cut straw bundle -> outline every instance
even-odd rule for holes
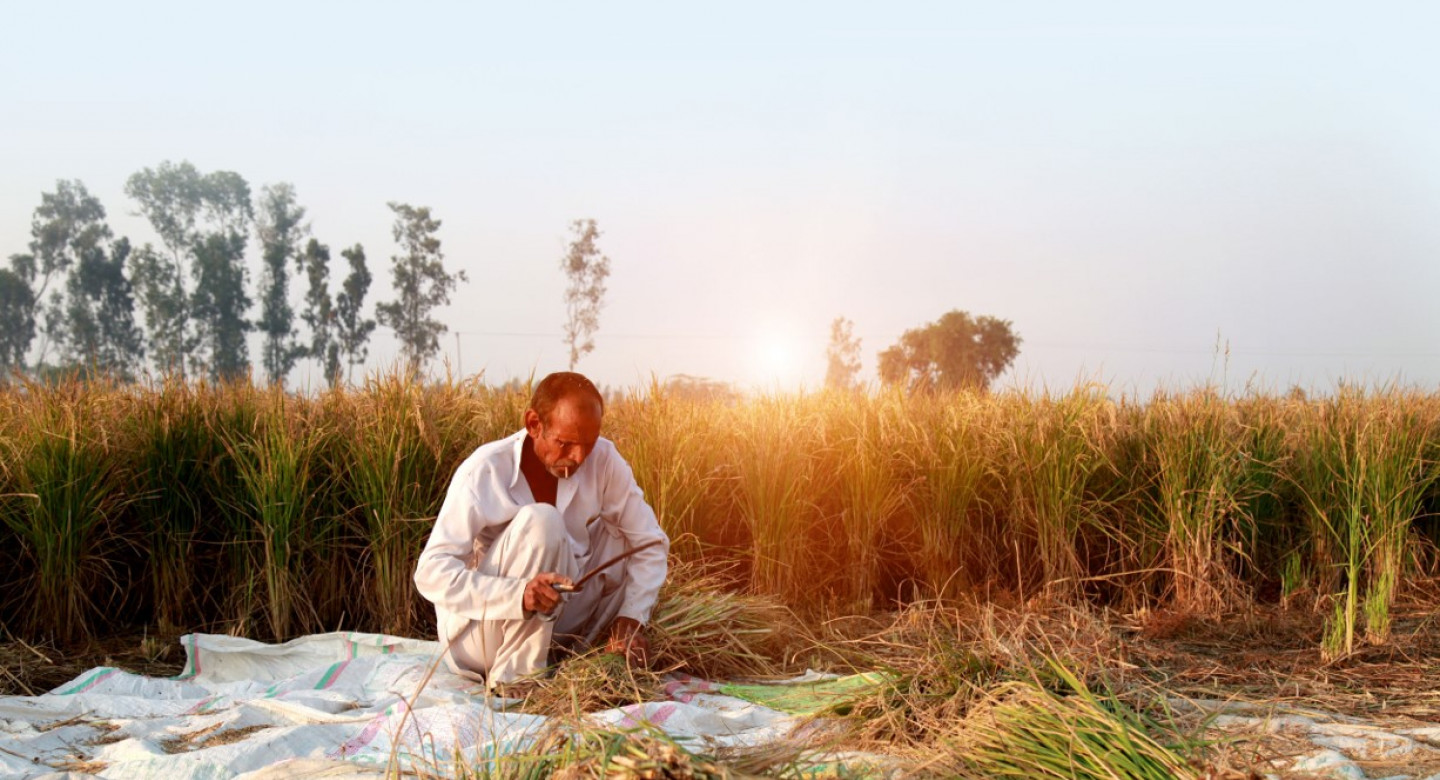
[[[1177,747],[1163,743],[1158,737],[1169,734],[1182,749],[1188,747],[1172,727],[1157,722],[1131,707],[1107,690],[1094,691],[1062,665],[1051,662],[1051,671],[1070,687],[1070,695],[1058,695],[1035,681],[1006,683],[994,689],[987,705],[976,709],[948,741],[961,764],[953,769],[965,776],[989,778],[1151,778],[1158,780],[1194,778],[1198,775]]]
[[[529,695],[521,706],[522,711],[549,716],[578,718],[586,714],[634,703],[659,700],[664,697],[664,685],[656,671],[628,665],[622,655],[593,650],[567,659],[556,668],[554,676],[544,681]]]
[[[593,778],[682,778],[703,780],[736,776],[709,758],[691,753],[661,732],[598,730],[577,730],[565,732],[557,731],[537,746],[536,752],[555,757],[558,768],[552,776],[556,780],[587,780]]]
[[[782,673],[787,627],[792,632],[797,622],[789,611],[772,598],[736,593],[726,589],[732,584],[725,571],[693,564],[672,564],[669,582],[663,588],[648,628],[654,668],[681,669],[705,679],[732,679],[744,677],[772,677]]]

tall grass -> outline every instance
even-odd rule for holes
[[[1331,657],[1353,653],[1362,628],[1369,641],[1381,644],[1389,638],[1390,609],[1406,563],[1404,555],[1412,523],[1419,512],[1424,495],[1440,474],[1426,453],[1436,432],[1436,405],[1432,400],[1398,392],[1373,396],[1349,387],[1328,401],[1297,408],[1294,478],[1305,498],[1315,574],[1321,594],[1334,594],[1323,647]]]
[[[148,393],[136,393],[122,427],[128,429],[129,451],[125,455],[133,466],[126,488],[132,500],[129,513],[149,563],[143,569],[156,624],[167,633],[183,628],[202,608],[195,575],[198,553],[196,543],[204,532],[204,523],[216,520],[215,502],[220,498],[219,483],[213,469],[223,450],[223,441],[214,431],[210,421],[218,409],[220,395],[205,387],[170,381]]]
[[[846,395],[823,396],[817,402],[825,415],[825,448],[820,468],[833,472],[833,500],[827,513],[839,532],[838,553],[848,573],[832,590],[840,609],[849,612],[866,613],[872,608],[872,600],[886,585],[889,551],[907,546],[913,525],[909,520],[907,500],[916,482],[909,453],[888,449],[886,443],[899,441],[907,410],[902,398],[893,393],[857,409]]]
[[[672,553],[687,559],[697,558],[705,552],[700,543],[702,537],[717,538],[719,534],[707,534],[698,522],[704,505],[717,482],[724,481],[719,474],[709,420],[723,409],[717,402],[687,401],[666,393],[657,382],[652,382],[647,393],[632,392],[606,415],[605,436],[626,442],[625,456],[659,521],[672,539]]]
[[[1083,565],[1081,543],[1081,530],[1098,516],[1089,492],[1091,478],[1108,464],[1108,445],[1115,430],[1112,405],[1098,387],[1082,387],[1064,398],[1005,396],[995,401],[1002,405],[1001,454],[1006,480],[1008,514],[1018,531],[1010,537],[1017,571],[1017,586],[1022,593],[1044,593],[1061,597],[1074,597],[1080,590]],[[1039,568],[1026,565],[1032,551]]]
[[[898,436],[912,444],[906,455],[919,482],[906,492],[910,516],[918,531],[918,545],[914,552],[916,571],[928,594],[936,596],[957,595],[1002,579],[1008,557],[997,554],[1003,552],[993,499],[1000,465],[992,451],[996,440],[992,425],[993,406],[980,394],[967,392],[948,397],[928,396],[916,399],[896,399],[909,410],[903,420],[909,428]]]
[[[1340,392],[1322,400],[1254,395],[1232,400],[1205,389],[1130,400],[1089,385],[1064,394],[789,394],[720,402],[671,397],[657,387],[610,400],[604,433],[615,441],[675,543],[676,561],[734,563],[734,588],[779,599],[803,617],[862,612],[908,599],[1033,598],[1163,607],[1208,615],[1264,598],[1300,603],[1308,593],[1332,619],[1331,652],[1352,652],[1359,641],[1386,642],[1391,605],[1417,578],[1416,556],[1433,562],[1436,527],[1423,513],[1438,502],[1435,456],[1440,450],[1440,395],[1390,389]],[[425,636],[435,629],[410,577],[456,465],[478,445],[519,429],[527,392],[492,390],[475,381],[425,383],[390,373],[373,377],[361,388],[306,396],[231,386],[168,384],[145,389],[74,383],[0,388],[0,622],[22,635],[75,637],[129,625],[236,630],[273,637],[336,626]]]
[[[1179,610],[1213,614],[1242,594],[1243,588],[1232,558],[1242,550],[1240,539],[1250,519],[1244,515],[1251,490],[1245,432],[1236,406],[1206,390],[1186,396],[1160,395],[1150,402],[1144,416],[1155,467],[1154,504],[1159,527],[1164,530],[1169,567],[1173,575],[1172,604]]]
[[[226,443],[235,464],[238,480],[248,500],[238,511],[249,520],[258,549],[251,548],[252,574],[263,583],[263,602],[270,632],[277,641],[287,639],[298,625],[296,611],[308,609],[312,613],[303,584],[305,567],[316,540],[330,536],[321,526],[325,519],[312,511],[311,502],[317,487],[313,463],[326,435],[306,416],[299,415],[280,389],[272,390],[251,432],[230,431]],[[313,618],[304,625],[316,627]]]
[[[792,397],[760,397],[743,409],[725,408],[722,420],[730,431],[723,456],[733,477],[734,505],[749,535],[752,589],[810,602],[821,593],[813,579],[818,574],[833,574],[807,565],[829,534],[817,515],[815,502],[833,485],[833,472],[817,465],[822,420],[815,406]]]
[[[407,376],[393,374],[369,380],[364,392],[355,394],[349,414],[353,427],[345,433],[346,450],[341,456],[340,468],[350,500],[359,518],[358,529],[365,546],[365,575],[369,585],[370,607],[383,631],[390,633],[414,633],[418,627],[411,577],[416,559],[449,480],[440,468],[442,450],[433,421],[439,410],[428,404],[424,386]]]
[[[21,628],[33,636],[48,636],[66,642],[92,635],[104,608],[116,602],[122,589],[113,567],[113,549],[119,540],[118,529],[108,525],[127,499],[118,489],[121,461],[107,456],[109,430],[89,424],[89,416],[116,402],[115,395],[102,389],[92,397],[79,386],[71,385],[52,391],[35,385],[26,389],[39,396],[23,426],[16,426],[3,454],[11,486],[0,500],[0,519],[18,544],[20,577],[6,592],[7,611],[18,616]]]

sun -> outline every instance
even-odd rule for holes
[[[776,329],[757,336],[754,340],[753,359],[757,381],[764,385],[791,385],[798,381],[800,373],[799,369],[800,357],[797,342],[793,335]]]

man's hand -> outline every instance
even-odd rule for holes
[[[534,577],[526,584],[522,599],[522,608],[528,612],[542,613],[549,614],[561,601],[561,594],[552,586],[558,584],[569,585],[573,584],[570,579],[554,572],[542,572]]]
[[[629,664],[644,667],[649,666],[649,647],[642,625],[633,618],[618,617],[611,623],[607,651],[623,655]]]

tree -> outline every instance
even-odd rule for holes
[[[66,305],[61,290],[70,271],[82,258],[105,252],[104,243],[112,237],[104,209],[98,199],[89,194],[81,181],[59,180],[54,193],[42,193],[40,205],[33,212],[28,255],[12,256],[12,270],[23,278],[31,288],[35,308],[43,307],[40,352],[36,359],[37,366],[45,362],[51,347],[67,341]]]
[[[564,296],[567,316],[564,326],[564,342],[569,346],[569,368],[573,371],[580,358],[594,350],[593,335],[598,328],[598,319],[606,290],[605,281],[611,271],[609,258],[599,253],[596,243],[601,234],[594,219],[572,221],[571,229],[575,236],[560,264],[570,282]]]
[[[342,291],[336,296],[335,312],[337,321],[336,335],[339,345],[339,351],[344,354],[350,370],[365,361],[368,352],[366,344],[376,325],[375,320],[362,318],[361,312],[372,278],[368,270],[363,246],[357,243],[352,249],[342,250],[341,255],[349,262],[351,271],[343,283]]]
[[[188,334],[189,303],[176,266],[162,257],[151,245],[147,244],[130,254],[131,280],[144,313],[145,325],[153,364],[162,372],[175,371],[183,374],[186,358],[193,341]]]
[[[189,161],[176,165],[165,160],[154,170],[146,168],[127,179],[125,190],[158,235],[168,255],[163,257],[147,245],[135,255],[133,277],[145,314],[152,359],[160,372],[176,371],[183,377],[187,372],[187,360],[194,345],[190,332],[190,301],[186,284],[195,247],[198,243],[197,223],[204,204],[204,178]]]
[[[302,257],[302,262],[307,274],[309,284],[306,296],[306,307],[301,317],[311,329],[311,342],[305,353],[320,362],[329,387],[334,388],[340,380],[340,351],[336,333],[337,322],[328,286],[328,266],[330,255],[328,247],[311,237]]]
[[[67,362],[127,380],[131,380],[144,355],[143,343],[134,319],[134,300],[131,283],[123,273],[132,248],[127,238],[122,238],[110,245],[109,251],[95,246],[82,254],[67,281],[66,319],[68,323],[65,333],[64,352]]]
[[[0,382],[4,381],[14,371],[23,369],[25,358],[35,334],[35,321],[34,317],[35,299],[31,286],[22,273],[12,268],[0,269]]]
[[[837,317],[831,324],[830,342],[826,352],[828,362],[825,383],[827,387],[838,389],[851,389],[861,368],[860,352],[861,340],[853,336],[853,322],[843,317]]]
[[[904,333],[898,343],[879,354],[879,376],[886,384],[904,384],[908,389],[925,391],[964,388],[986,389],[992,381],[1010,365],[1018,354],[1021,339],[1011,331],[1011,322],[988,316],[973,318],[964,311],[954,310],[943,315],[936,321]]]
[[[264,265],[261,282],[261,315],[256,325],[263,335],[262,362],[269,382],[284,384],[285,379],[300,357],[308,351],[298,344],[293,323],[294,313],[289,301],[289,263],[293,257],[298,267],[305,266],[297,245],[308,229],[302,224],[306,209],[297,205],[293,186],[286,183],[265,186],[262,190],[256,224]]]
[[[387,205],[397,216],[391,233],[403,252],[392,257],[392,283],[399,298],[377,306],[377,315],[380,323],[394,330],[402,345],[402,355],[410,372],[419,372],[425,361],[439,352],[439,335],[447,331],[446,325],[430,316],[434,308],[450,303],[449,295],[459,281],[468,281],[463,270],[453,274],[445,272],[440,240],[435,236],[442,222],[431,217],[430,209],[391,202]]]
[[[223,170],[202,175],[189,161],[176,164],[163,162],[154,170],[147,168],[129,177],[125,189],[159,236],[167,254],[157,253],[147,245],[133,254],[134,282],[145,312],[153,360],[160,371],[177,371],[182,377],[197,361],[213,377],[238,375],[249,368],[243,333],[251,327],[243,318],[250,302],[243,289],[245,274],[243,264],[246,235],[254,216],[248,183],[239,174]],[[210,281],[241,284],[239,289],[200,289]],[[196,307],[203,304],[206,321],[200,321]],[[194,293],[187,286],[187,281],[195,281]],[[244,304],[237,313],[229,308]],[[246,366],[237,374],[236,365]]]
[[[245,377],[250,367],[245,334],[254,327],[243,315],[252,303],[245,292],[245,269],[243,262],[245,234],[236,232],[209,234],[196,250],[194,267],[196,284],[190,307],[195,321],[199,364],[206,368],[211,379],[217,381],[231,381]]]

